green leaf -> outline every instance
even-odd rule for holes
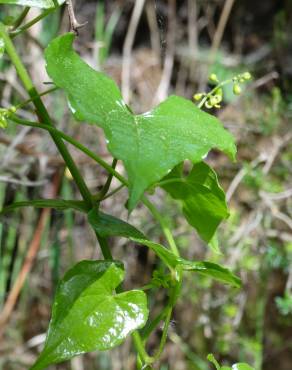
[[[130,224],[112,216],[98,211],[94,209],[88,213],[88,220],[93,228],[99,235],[103,237],[116,236],[120,236],[124,237],[129,238],[145,239],[146,237],[140,231]]]
[[[233,286],[239,288],[241,285],[241,280],[229,270],[221,265],[206,261],[189,261],[180,257],[175,256],[172,252],[161,245],[147,240],[143,240],[134,238],[131,238],[133,241],[146,246],[153,250],[157,255],[168,267],[172,269],[176,269],[180,267],[185,271],[192,271],[200,273],[200,274],[214,278],[214,279]]]
[[[54,2],[53,0],[0,0],[0,4],[12,4],[24,6],[33,7],[43,8],[46,9],[55,7]],[[58,4],[61,5],[66,1],[64,0],[57,0]]]
[[[1,37],[0,40],[0,57],[1,59],[5,51],[5,44],[3,39]]]
[[[103,128],[108,144],[108,148],[114,157],[123,160],[128,176],[130,187],[129,209],[132,210],[146,189],[169,173],[173,167],[187,159],[198,163],[213,148],[218,148],[234,158],[236,150],[232,135],[224,129],[218,119],[200,110],[190,101],[177,96],[172,96],[151,111],[141,115],[134,115],[127,107],[115,82],[102,73],[96,71],[86,64],[72,48],[74,35],[70,33],[54,39],[46,50],[47,72],[57,86],[64,89],[68,96],[71,109],[77,119],[87,121]]]
[[[247,364],[245,363],[239,363],[232,365],[232,370],[254,370],[254,368],[253,368]]]
[[[82,261],[69,270],[59,284],[52,309],[52,316],[44,348],[37,361],[30,370],[45,369],[48,365],[58,363],[83,353],[96,350],[102,351],[110,349],[122,343],[128,334],[144,326],[148,317],[147,302],[145,292],[134,290],[118,294],[113,294],[113,290],[123,281],[124,275],[123,265],[119,262],[105,261]]]
[[[194,165],[188,176],[183,178],[182,167],[177,167],[167,176],[162,180],[161,184],[162,188],[168,192],[173,198],[182,201],[183,212],[189,224],[195,228],[202,239],[210,243],[215,233],[217,228],[222,220],[227,218],[229,215],[224,192],[220,186],[215,171],[209,167],[206,163],[201,162]]]
[[[232,368],[227,366],[220,366],[213,354],[208,354],[207,359],[215,366],[216,370],[254,370],[254,368],[250,367],[248,364],[244,363],[239,363],[232,365]]]
[[[52,208],[60,210],[72,209],[76,210],[80,212],[87,212],[88,210],[86,204],[82,201],[69,200],[53,199],[38,199],[40,200],[24,201],[16,202],[3,208],[0,213],[0,215],[2,215],[15,210],[26,207],[45,208]]]

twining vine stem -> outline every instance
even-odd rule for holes
[[[41,15],[9,35],[4,25],[0,22],[0,37],[4,40],[6,51],[18,74],[26,90],[31,98],[19,105],[22,106],[31,102],[34,104],[39,121],[39,123],[23,120],[14,115],[10,115],[10,120],[23,125],[46,129],[50,134],[64,160],[82,196],[88,210],[94,207],[95,200],[88,188],[72,157],[63,141],[64,140],[78,148],[106,169],[109,173],[109,177],[100,194],[101,201],[107,194],[111,184],[112,178],[115,177],[125,186],[129,186],[128,181],[115,170],[117,160],[114,158],[112,166],[109,165],[95,154],[74,139],[55,128],[47,110],[40,97],[56,90],[56,86],[41,94],[39,94],[34,85],[12,42],[12,38],[21,33],[36,23],[49,14],[56,8],[43,11]],[[142,339],[140,335],[137,331],[131,334],[139,357],[143,364],[151,364],[158,359],[165,345],[166,341],[173,308],[180,291],[182,274],[178,273],[176,277],[176,281],[170,292],[169,302],[162,316],[165,320],[161,341],[157,352],[152,358],[148,355],[145,349],[145,342],[147,338]],[[160,224],[171,249],[175,255],[179,256],[179,252],[171,232],[156,207],[144,196],[142,200],[144,204],[150,211],[154,217]],[[96,233],[104,259],[113,260],[111,252],[106,239]],[[21,24],[29,9],[20,16],[18,23]],[[76,31],[81,25],[77,24]]]

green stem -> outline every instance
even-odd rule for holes
[[[112,180],[114,176],[113,173],[110,173],[104,186],[101,191],[99,195],[99,199],[103,199],[107,194],[109,190]],[[114,157],[111,168],[112,167],[115,170],[117,163],[117,159],[115,158]]]
[[[39,120],[49,127],[53,127],[51,120],[48,113],[23,64],[17,53],[17,52],[6,30],[4,25],[0,22],[0,37],[2,37],[4,41],[6,51],[15,67],[19,76],[23,83],[23,84],[34,104]],[[51,135],[57,147],[72,175],[76,183],[85,202],[90,209],[92,206],[92,196],[85,183],[67,148],[62,140],[61,136],[56,132],[51,131]],[[132,335],[138,353],[142,361],[147,364],[152,362],[152,359],[148,356],[141,338],[138,332],[134,332]],[[106,259],[113,259],[108,245],[106,239],[102,238],[97,234],[97,236],[103,254]],[[115,174],[116,171],[110,166],[108,167],[112,170],[108,172]],[[122,179],[124,184],[128,184],[126,180]],[[36,22],[35,18],[35,24],[40,18]]]
[[[44,124],[39,124],[35,122],[25,120],[19,118],[15,115],[11,115],[9,118],[11,121],[21,125],[38,128],[43,129],[47,131],[52,134],[55,134],[77,148],[100,165],[120,181],[124,186],[128,186],[128,181],[121,175],[115,170],[110,165],[89,149],[73,138],[52,126]]]
[[[89,149],[76,140],[70,136],[50,125],[43,124],[38,124],[38,123],[26,120],[20,118],[15,115],[11,115],[9,118],[11,121],[21,125],[38,128],[43,129],[47,131],[52,134],[58,135],[58,136],[77,148],[89,157],[91,158],[110,173],[116,178],[125,186],[129,187],[128,181],[114,169],[110,165]]]
[[[207,100],[219,89],[223,87],[223,86],[232,82],[232,79],[228,79],[220,83],[213,88],[201,101],[198,105],[198,108],[202,108]]]
[[[49,94],[59,89],[60,88],[55,86],[39,94],[37,97],[31,98],[14,107],[17,109],[20,109],[27,105],[28,104],[32,102],[37,98],[39,98]]]
[[[133,332],[132,335],[133,341],[137,352],[143,364],[152,364],[154,361],[154,359],[148,355],[145,349],[144,344],[138,332]]]
[[[38,16],[29,22],[27,23],[22,27],[17,30],[10,33],[10,36],[12,39],[25,31],[37,23],[41,20],[46,17],[56,9],[54,8],[50,8],[52,9],[48,9],[43,12]]]
[[[93,152],[71,137],[51,126],[42,124],[40,126],[36,123],[21,119],[14,115],[10,115],[10,119],[14,122],[22,125],[45,129],[51,133],[53,132],[58,135],[83,152],[103,167],[123,184],[123,186],[129,186],[128,181],[114,169]],[[144,204],[152,214],[155,219],[160,223],[161,227],[173,253],[179,256],[179,252],[174,239],[169,228],[168,227],[156,207],[144,196],[142,200]],[[151,363],[152,358],[146,353],[143,342],[138,333],[136,331],[133,335],[134,344],[141,359],[144,363]],[[159,351],[162,351],[166,340],[170,319],[172,312],[176,299],[171,299],[171,304],[167,310],[167,319],[164,326],[162,341]],[[182,275],[179,271],[175,297],[177,297],[181,286]],[[97,235],[101,245],[101,248],[105,247],[104,244],[104,240],[100,241],[100,237]]]
[[[37,115],[40,121],[47,125],[51,126],[53,125],[48,113],[37,91],[34,86],[32,81],[15,48],[6,30],[4,25],[0,22],[0,35],[3,39],[5,44],[5,49],[11,60],[24,86],[30,97],[33,101],[34,107],[35,105]],[[54,133],[50,133],[57,147],[73,177],[77,185],[84,200],[87,204],[89,208],[92,206],[92,199],[91,194],[88,189],[80,173],[67,148],[62,140],[59,136]]]
[[[168,307],[168,308],[165,321],[164,324],[162,335],[159,347],[154,357],[154,359],[155,361],[159,359],[164,349],[167,339],[169,326],[170,324],[173,307]]]
[[[13,25],[13,30],[17,29],[22,23],[28,13],[30,9],[30,7],[25,7],[24,9],[15,21]]]
[[[106,238],[102,237],[96,232],[95,233],[97,238],[103,255],[104,259],[108,260],[113,261],[113,257],[110,250],[108,243]]]
[[[118,192],[123,188],[124,188],[125,185],[121,184],[121,185],[117,187],[117,188],[110,192],[105,196],[100,200],[102,201],[109,198],[110,197]]]
[[[144,341],[145,341],[156,328],[161,320],[163,320],[167,314],[168,310],[168,306],[167,306],[163,308],[163,309],[147,326],[143,328],[142,337]]]
[[[164,219],[159,212],[155,206],[144,196],[143,196],[142,200],[145,206],[147,207],[154,217],[159,223],[160,224],[167,241],[173,253],[177,256],[179,256],[179,252],[174,239],[170,230]]]
[[[89,149],[73,138],[58,130],[54,127],[49,125],[44,124],[38,125],[37,123],[18,118],[16,115],[12,115],[8,118],[14,122],[22,125],[27,126],[39,128],[46,130],[53,134],[57,135],[71,144],[80,150],[99,164],[120,181],[124,185],[128,187],[129,185],[128,181],[121,175],[111,166],[103,160],[97,155]],[[179,256],[179,252],[174,239],[169,228],[166,224],[163,218],[159,212],[153,204],[144,196],[143,196],[142,200],[145,206],[147,207],[154,217],[160,224],[171,249],[175,255]]]

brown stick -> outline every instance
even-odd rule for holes
[[[77,21],[75,14],[74,8],[72,2],[72,0],[66,0],[66,4],[68,8],[69,17],[71,29],[71,31],[78,35],[78,29],[82,28],[83,27],[88,23],[87,21],[81,24]]]
[[[40,246],[41,241],[43,232],[47,221],[51,211],[50,209],[43,209],[40,216],[33,238],[31,242],[21,270],[17,277],[5,303],[4,307],[0,315],[0,341],[4,331],[5,327],[8,323],[17,301],[22,288],[28,275],[31,270],[33,265]],[[49,190],[49,197],[55,198],[58,192],[59,185],[60,181],[60,176],[57,172],[54,177],[53,181]]]
[[[215,33],[211,48],[209,65],[213,64],[215,56],[219,48],[225,29],[228,20],[233,6],[235,1],[236,0],[226,0],[224,7],[221,14],[218,26]]]

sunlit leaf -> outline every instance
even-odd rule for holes
[[[5,45],[4,41],[0,36],[0,59],[3,55],[5,50]]]
[[[224,192],[220,186],[215,171],[209,167],[206,163],[201,162],[194,165],[189,175],[183,178],[182,167],[177,167],[167,176],[163,179],[162,184],[163,189],[167,191],[173,198],[181,201],[184,215],[191,226],[195,228],[202,239],[210,243],[215,233],[218,226],[222,220],[227,218],[229,215]]]
[[[70,33],[54,39],[46,50],[47,71],[56,85],[64,89],[68,96],[71,109],[76,118],[103,127],[108,143],[108,148],[114,157],[123,160],[128,176],[130,187],[129,209],[132,210],[145,190],[151,185],[163,178],[176,165],[187,159],[197,163],[213,148],[218,148],[234,158],[236,150],[232,135],[225,130],[218,119],[200,110],[190,101],[177,96],[170,97],[150,112],[140,115],[134,115],[127,107],[115,82],[102,73],[96,71],[86,64],[72,48],[74,35]]]
[[[58,363],[83,353],[98,350],[102,351],[110,349],[122,343],[128,334],[145,325],[148,315],[146,296],[143,291],[133,290],[118,294],[113,293],[114,289],[123,281],[124,275],[123,265],[119,262],[105,261],[82,261],[69,270],[59,284],[54,301],[51,320],[44,348],[37,361],[30,370],[44,369],[51,364]]]
[[[24,6],[32,7],[45,8],[43,9],[53,8],[55,5],[53,0],[0,0],[0,4],[12,4]],[[64,3],[66,1],[64,0],[57,0],[57,3],[60,5]]]
[[[253,368],[247,364],[245,363],[239,363],[232,365],[232,370],[254,370],[254,368]]]
[[[191,261],[175,256],[172,252],[161,245],[147,240],[142,240],[140,239],[130,238],[134,241],[138,243],[146,246],[153,250],[162,261],[168,266],[173,269],[180,267],[185,271],[192,271],[197,272],[203,275],[211,277],[214,279],[233,286],[237,287],[241,287],[241,280],[229,270],[221,265],[206,261]]]

